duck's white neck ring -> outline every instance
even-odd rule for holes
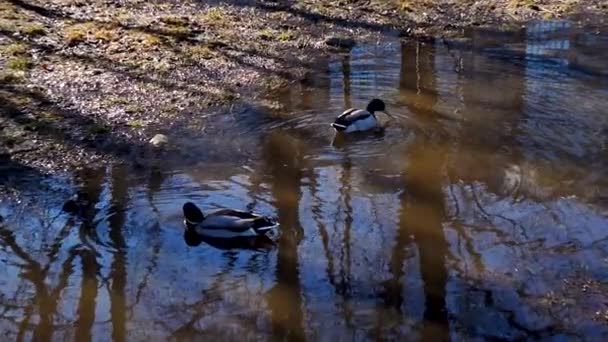
[[[184,225],[189,229],[190,229],[194,228],[197,224],[198,223],[194,223],[188,220],[189,219],[184,219]]]

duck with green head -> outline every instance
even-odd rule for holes
[[[392,118],[392,116],[387,112],[385,103],[379,99],[372,99],[365,109],[360,109],[352,108],[348,109],[338,116],[335,121],[331,125],[338,133],[350,133],[368,131],[376,129],[380,127],[380,124],[376,115],[377,112],[382,112]]]
[[[269,236],[276,232],[279,226],[276,221],[268,217],[249,212],[241,211],[233,209],[221,209],[205,214],[192,202],[188,202],[183,205],[183,212],[186,229],[205,237],[222,239],[245,238],[253,238],[263,236]]]

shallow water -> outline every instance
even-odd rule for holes
[[[301,340],[425,339],[547,338],[560,339],[575,337],[599,340],[608,338],[608,184],[607,180],[608,34],[599,29],[579,30],[566,22],[536,23],[519,32],[472,31],[467,40],[429,43],[386,41],[357,47],[349,53],[319,62],[319,73],[277,96],[284,109],[277,114],[249,110],[209,119],[201,136],[187,142],[195,163],[164,162],[155,170],[134,172],[120,167],[84,171],[67,178],[40,179],[34,174],[22,174],[15,186],[19,196],[0,202],[0,329],[2,339],[128,341],[203,338]],[[283,231],[276,247],[264,251],[206,244],[190,247],[184,240],[180,206],[189,199],[205,209],[227,206],[277,216]],[[364,106],[371,97],[382,97],[399,120],[387,121],[386,132],[349,141],[335,141],[327,123],[347,106]],[[76,217],[61,212],[62,204],[75,190],[87,195],[88,205]]]

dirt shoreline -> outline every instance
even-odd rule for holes
[[[268,1],[180,2],[53,0],[7,0],[0,5],[0,165],[4,174],[27,169],[42,173],[50,173],[118,161],[146,167],[148,156],[161,153],[147,142],[158,132],[171,136],[177,132],[200,133],[209,114],[226,112],[228,107],[273,106],[265,97],[293,82],[300,82],[312,68],[314,59],[355,43],[388,35],[411,39],[431,39],[438,36],[458,37],[469,27],[490,26],[497,28],[519,27],[529,20],[568,17],[580,22],[592,16],[603,18],[608,9],[608,4],[597,1],[556,0],[468,1],[296,1],[289,3]],[[176,146],[170,153],[179,152]]]

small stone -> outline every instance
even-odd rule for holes
[[[356,44],[355,40],[351,38],[347,37],[330,37],[325,40],[325,44],[329,46],[330,46],[343,49],[347,49],[349,50],[353,48]]]
[[[149,143],[155,147],[161,147],[166,145],[167,143],[168,145],[169,140],[167,136],[162,134],[157,134],[151,139],[150,139]]]

